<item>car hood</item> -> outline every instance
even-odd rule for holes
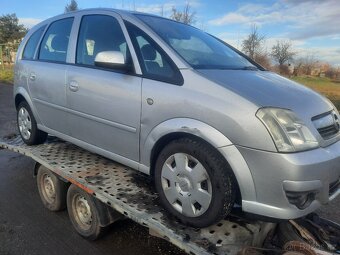
[[[260,107],[278,107],[292,110],[297,113],[300,117],[307,117],[310,121],[310,118],[325,112],[332,110],[333,107],[327,99],[314,91],[302,85],[285,78],[272,72],[266,71],[238,70],[198,70],[204,77],[240,95]]]

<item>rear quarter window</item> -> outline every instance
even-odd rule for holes
[[[34,55],[41,37],[46,26],[44,26],[40,28],[31,35],[26,44],[22,55],[22,59],[28,60],[32,60],[34,57]]]

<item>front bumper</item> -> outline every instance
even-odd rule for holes
[[[329,146],[309,151],[289,154],[277,153],[262,151],[239,146],[235,146],[242,156],[247,165],[251,175],[253,183],[249,183],[249,178],[246,182],[235,174],[239,183],[242,197],[242,207],[244,211],[253,213],[269,217],[283,219],[292,219],[301,217],[312,212],[324,204],[335,198],[340,192],[339,179],[340,181],[340,141]],[[293,203],[292,194],[312,194],[310,201],[304,208],[299,208]],[[253,186],[254,194],[249,195],[242,186],[244,185]],[[238,171],[239,163],[230,164],[234,171]],[[219,150],[225,155],[227,150],[226,147]],[[244,168],[240,170],[244,173]]]

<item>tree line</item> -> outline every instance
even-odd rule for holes
[[[323,75],[330,78],[335,78],[338,74],[340,70],[332,66],[328,63],[320,60],[313,53],[309,53],[304,56],[299,55],[297,51],[294,50],[292,43],[288,40],[277,40],[276,42],[269,51],[265,47],[266,39],[264,35],[260,34],[256,25],[252,25],[251,31],[242,42],[242,51],[249,57],[267,69],[278,72],[285,75],[292,75],[296,76],[301,75]]]

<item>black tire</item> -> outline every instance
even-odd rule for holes
[[[17,108],[17,123],[19,132],[23,141],[28,145],[35,145],[40,144],[45,142],[48,134],[38,129],[36,121],[30,107],[26,101],[21,101]],[[31,123],[31,133],[29,137],[30,138],[25,138],[22,133],[19,126],[19,113],[22,108],[23,108],[28,112]]]
[[[233,207],[236,198],[237,184],[234,176],[230,167],[219,153],[207,143],[191,138],[182,138],[169,143],[160,153],[156,161],[155,168],[155,183],[156,189],[159,194],[160,200],[166,210],[178,218],[182,223],[200,228],[206,227],[218,222],[227,216]],[[163,191],[161,177],[161,170],[163,165],[168,158],[175,153],[184,153],[192,156],[198,160],[202,164],[209,176],[212,189],[210,206],[202,215],[194,217],[188,217],[183,215],[172,206],[168,201]]]
[[[53,211],[60,211],[65,209],[66,207],[66,196],[67,192],[68,184],[59,179],[55,174],[45,167],[44,166],[40,166],[38,170],[37,177],[37,184],[40,197],[44,205],[48,210]],[[45,188],[46,186],[46,182],[48,183],[52,182],[53,188],[52,187],[53,191],[54,198],[49,197],[48,192]]]
[[[91,240],[95,240],[99,238],[105,232],[105,227],[102,227],[100,223],[100,212],[99,212],[93,197],[83,190],[73,184],[68,188],[67,199],[67,206],[69,217],[74,227],[79,234],[86,239]],[[75,210],[75,200],[78,196],[85,198],[87,202],[91,212],[92,218],[91,222],[87,225],[83,224]]]

